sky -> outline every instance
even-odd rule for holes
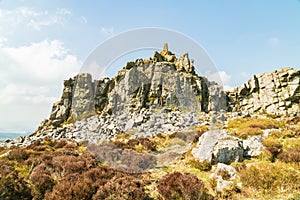
[[[177,31],[191,38],[203,47],[213,61],[218,70],[224,86],[232,88],[242,84],[255,74],[272,71],[285,67],[300,68],[300,2],[296,0],[230,0],[160,1],[156,0],[146,1],[120,1],[112,0],[108,1],[94,0],[79,1],[67,0],[0,0],[0,132],[10,132],[27,133],[33,131],[43,119],[48,118],[51,110],[51,106],[61,96],[63,80],[76,75],[80,70],[83,63],[95,48],[105,41],[121,33],[135,29],[147,27],[155,27]],[[128,60],[134,55],[127,55]],[[168,48],[172,51],[172,43]]]

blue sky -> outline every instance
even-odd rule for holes
[[[83,62],[95,47],[107,39],[123,32],[138,28],[149,27],[165,28],[178,31],[192,38],[201,45],[208,53],[221,73],[224,84],[231,88],[246,82],[251,75],[275,70],[287,66],[299,69],[300,59],[300,4],[298,0],[234,0],[162,1],[109,1],[37,0],[0,0],[0,131],[13,132],[32,131],[42,119],[48,117],[52,103],[59,98],[61,92],[63,79],[72,76],[78,72]],[[169,44],[171,51],[173,44]]]

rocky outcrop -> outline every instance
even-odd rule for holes
[[[233,111],[241,111],[258,112],[274,114],[287,115],[300,115],[300,71],[295,69],[289,68],[285,68],[278,71],[253,76],[247,83],[240,87],[229,93],[230,106]]]
[[[59,101],[55,102],[53,105],[49,120],[48,124],[49,123],[54,126],[56,127],[60,124],[68,119],[70,115],[71,108],[73,96],[73,91],[75,83],[75,80],[71,78],[69,80],[65,80],[64,82],[64,86],[62,95]],[[40,125],[46,126],[45,122]]]
[[[94,99],[95,101],[94,88],[94,84],[92,80],[92,76],[89,74],[79,74],[79,75],[75,77],[75,86],[73,91],[73,95],[71,107],[71,113],[70,117],[71,117],[75,120],[82,119],[90,116],[95,115],[95,106]]]
[[[58,127],[65,122],[74,122],[96,114],[108,113],[108,115],[138,112],[144,108],[149,109],[173,108],[183,111],[204,112],[226,110],[228,109],[227,100],[227,96],[223,91],[221,86],[214,82],[210,82],[206,78],[196,75],[194,67],[194,61],[190,59],[187,53],[177,58],[173,53],[168,50],[166,43],[162,52],[155,52],[153,57],[148,59],[138,59],[134,62],[128,62],[124,68],[118,72],[117,76],[111,79],[107,78],[93,81],[90,74],[82,73],[66,81],[65,80],[63,94],[60,100],[54,104],[52,110],[48,123],[54,127]],[[130,122],[127,127],[130,127]]]
[[[128,62],[118,73],[114,78],[105,78],[94,81],[90,74],[82,73],[64,82],[64,87],[61,99],[54,104],[49,118],[41,123],[36,132],[32,135],[37,137],[46,135],[56,137],[76,138],[81,141],[86,139],[91,142],[103,139],[108,139],[118,134],[130,131],[136,132],[132,137],[151,137],[158,133],[171,133],[175,131],[181,131],[191,126],[199,125],[203,119],[194,116],[201,113],[209,113],[212,119],[208,121],[214,124],[218,122],[223,123],[227,120],[224,114],[228,111],[239,113],[266,112],[276,114],[299,115],[300,81],[300,71],[288,68],[282,70],[255,76],[245,85],[236,89],[232,92],[225,93],[220,85],[196,74],[193,60],[186,53],[178,57],[168,49],[166,43],[162,52],[154,52],[153,58],[145,59],[138,59],[133,62]],[[206,159],[210,161],[228,163],[241,160],[243,156],[257,156],[263,148],[257,137],[252,140],[244,141],[244,147],[240,145],[240,140],[219,132],[212,131],[206,134],[211,134],[206,138],[202,138],[204,146],[198,145],[198,149],[204,148],[203,152],[207,152],[198,157],[200,161]],[[196,158],[196,150],[193,150]],[[187,117],[184,113],[189,113]],[[216,118],[217,114],[221,118]]]

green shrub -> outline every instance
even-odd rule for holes
[[[194,158],[190,159],[189,159],[187,163],[191,167],[198,169],[202,171],[210,171],[212,167],[211,163],[210,162],[206,160],[202,162],[201,162],[198,160]]]

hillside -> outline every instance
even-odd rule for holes
[[[162,52],[154,52],[153,57],[129,62],[121,69],[115,77],[96,80],[88,73],[83,73],[64,81],[64,87],[61,98],[53,104],[50,117],[42,122],[35,132],[28,136],[6,141],[0,144],[0,193],[1,199],[168,199],[300,199],[300,177],[300,71],[292,68],[287,68],[253,76],[248,82],[232,91],[224,91],[220,85],[196,74],[193,62],[187,54],[177,57],[165,46]]]

